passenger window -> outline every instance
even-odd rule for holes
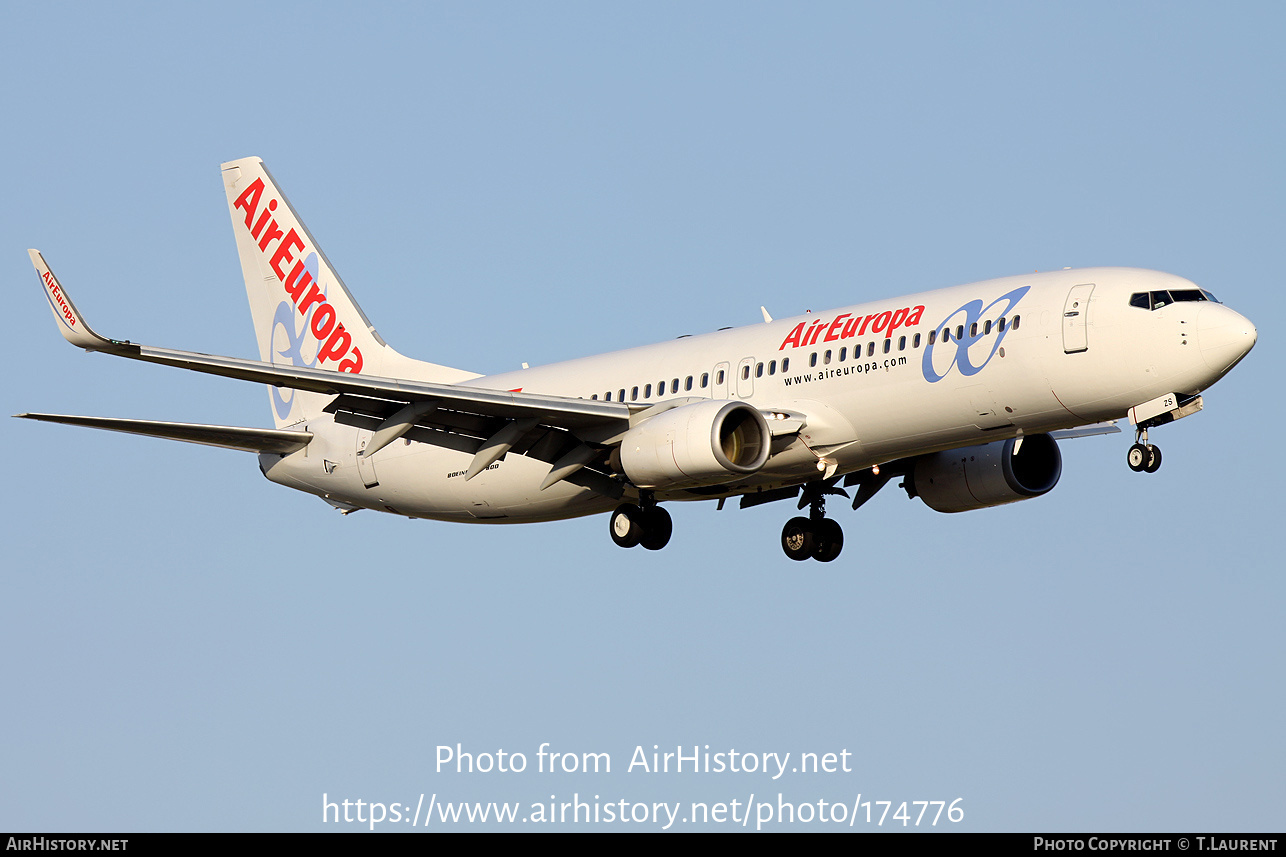
[[[1016,315],[1012,321],[1012,329],[1016,331],[1019,327],[1020,320],[1020,316]]]
[[[650,398],[652,390],[652,386],[650,383],[645,386],[644,397],[645,399]]]
[[[890,339],[885,339],[883,345],[883,353],[887,354],[891,351],[892,340]]]
[[[619,393],[618,400],[623,402],[626,398],[625,393],[625,388],[620,388]]]
[[[971,338],[976,338],[978,334],[978,325],[975,321],[971,326],[970,330],[970,334]]]
[[[964,336],[964,329],[963,325],[957,325],[955,336],[957,341],[963,340]]]
[[[817,364],[818,356],[816,352],[810,353],[810,367],[815,367]]]
[[[1005,317],[1000,317],[998,324],[998,330],[1004,333],[1006,325],[1006,321]]]
[[[598,398],[597,394],[596,393],[591,395],[591,400],[597,400]]]
[[[756,365],[756,377],[762,377],[764,370],[764,364],[761,362]]]
[[[687,376],[685,380],[685,391],[691,391],[693,386],[693,376]]]
[[[906,336],[901,336],[899,340],[898,350],[902,351],[906,349],[907,340]]]
[[[825,350],[823,357],[823,363],[828,365],[831,361],[832,357],[832,353],[831,350]]]
[[[921,333],[914,334],[913,343],[913,348],[918,349],[921,343]]]
[[[612,395],[611,391],[609,391],[605,393],[604,400],[607,401],[612,401]]]
[[[846,359],[847,353],[847,347],[842,347],[839,352],[839,362],[843,363]]]
[[[870,357],[874,355],[875,349],[875,344],[876,343],[872,342],[868,344],[867,356]]]
[[[719,385],[723,384],[725,375],[724,370],[719,370],[717,373],[715,383]]]
[[[988,319],[984,324],[984,335],[990,334],[992,327],[992,322]]]
[[[783,358],[782,363],[781,370],[783,373],[788,371],[789,365],[789,358]]]
[[[708,385],[709,377],[709,373],[702,373],[700,387],[704,390]]]
[[[769,376],[775,375],[776,371],[776,365],[777,365],[775,360],[769,362]]]
[[[942,332],[942,341],[944,344],[950,342],[950,332],[949,328],[944,328]]]
[[[663,380],[658,383],[657,388],[657,395],[660,396],[665,394],[666,390],[666,382]]]
[[[636,386],[632,388],[631,396],[631,400],[637,401],[639,397],[639,388]]]
[[[928,345],[932,346],[936,344],[936,330],[930,332],[930,335],[928,341]]]

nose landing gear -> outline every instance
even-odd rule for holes
[[[781,544],[786,556],[795,561],[803,561],[811,558],[821,562],[830,562],[838,557],[843,547],[843,530],[836,521],[825,517],[824,506],[826,493],[845,493],[841,490],[820,485],[806,485],[801,500],[801,508],[806,503],[810,506],[809,518],[795,517],[788,521],[782,531]]]
[[[1136,432],[1136,441],[1129,449],[1127,453],[1127,463],[1131,471],[1153,473],[1160,469],[1162,458],[1160,448],[1148,442],[1147,428],[1138,428]]]

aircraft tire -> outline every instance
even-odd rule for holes
[[[609,530],[613,541],[622,548],[631,548],[640,544],[644,534],[643,511],[637,505],[630,503],[623,503],[614,510],[609,520]]]
[[[812,557],[820,562],[830,562],[837,558],[842,550],[844,541],[842,528],[834,519],[824,518],[814,523],[815,546]]]
[[[643,511],[642,523],[643,527],[643,532],[640,543],[647,550],[659,550],[665,547],[671,538],[673,526],[671,517],[667,511],[659,506],[653,506]]]
[[[1148,473],[1154,473],[1161,468],[1162,457],[1161,452],[1158,446],[1153,445],[1149,449],[1150,454],[1147,462],[1143,469]]]
[[[1146,467],[1149,462],[1151,457],[1147,447],[1139,443],[1135,443],[1129,449],[1127,453],[1127,463],[1131,470],[1135,472],[1142,472]]]
[[[783,528],[781,539],[782,548],[788,558],[797,561],[804,561],[813,556],[816,542],[816,537],[812,523],[808,518],[798,517],[789,520]]]

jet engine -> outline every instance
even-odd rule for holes
[[[766,420],[756,408],[741,402],[712,400],[678,407],[660,413],[628,431],[622,440],[619,451],[620,466],[634,485],[648,489],[689,488],[724,484],[760,470],[769,458],[771,435]]]
[[[1061,474],[1061,455],[1055,440],[1046,433],[1016,439],[945,451],[920,457],[915,462],[912,479],[914,489],[927,505],[939,512],[958,512],[1000,505],[1043,495],[1056,485]]]

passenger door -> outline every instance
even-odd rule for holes
[[[1088,347],[1087,320],[1087,313],[1094,284],[1075,285],[1069,293],[1065,303],[1063,319],[1063,336],[1065,353],[1074,353],[1086,351]]]

